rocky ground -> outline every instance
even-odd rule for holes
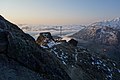
[[[65,70],[71,78],[73,80],[119,80],[120,78],[120,66],[117,62],[110,59],[106,57],[97,56],[95,55],[91,55],[91,52],[88,50],[83,48],[75,47],[72,45],[66,42],[64,43],[63,43],[56,45],[51,48],[48,48],[48,52],[49,50],[52,54],[56,55],[56,56],[60,61],[61,59],[61,64],[64,64],[64,66],[63,66]]]

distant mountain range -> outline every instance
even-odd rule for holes
[[[72,37],[77,39],[79,41],[79,45],[82,46],[83,46],[91,50],[92,51],[94,51],[100,54],[105,55],[109,57],[118,61],[120,60],[120,18],[114,18],[116,19],[106,21],[96,22],[88,26],[76,33],[72,35]]]
[[[105,20],[100,22],[96,22],[90,25],[91,26],[108,26],[115,29],[120,29],[120,17],[110,20]]]

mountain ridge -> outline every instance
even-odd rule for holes
[[[98,22],[93,23],[90,25],[88,26],[106,26],[116,29],[120,29],[120,17],[116,17],[118,18],[115,18],[111,20],[106,20]]]

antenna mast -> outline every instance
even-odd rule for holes
[[[62,26],[60,26],[60,36],[62,36]]]

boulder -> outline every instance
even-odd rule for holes
[[[77,40],[73,39],[72,39],[67,42],[74,46],[77,46],[78,42]]]

